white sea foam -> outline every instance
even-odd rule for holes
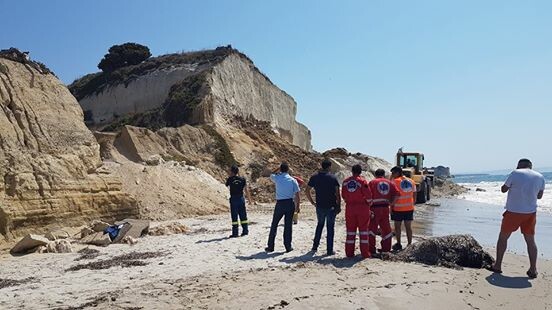
[[[504,182],[482,182],[478,183],[460,183],[469,189],[469,191],[458,198],[470,201],[485,203],[496,205],[504,206],[506,202],[507,194],[501,193],[500,189],[503,183]],[[547,183],[543,199],[538,201],[539,209],[537,210],[552,214],[552,183]],[[478,188],[485,191],[477,191]]]

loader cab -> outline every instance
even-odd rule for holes
[[[396,165],[406,170],[410,170],[415,174],[419,174],[423,169],[423,165],[424,155],[421,153],[402,153],[398,152],[397,155]]]
[[[430,200],[430,195],[431,189],[434,185],[433,176],[427,169],[424,169],[424,154],[417,152],[403,152],[401,147],[396,155],[396,165],[402,168],[405,175],[413,180],[416,184],[417,193],[416,198],[416,203],[424,203]]]

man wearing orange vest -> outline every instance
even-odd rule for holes
[[[393,247],[393,250],[397,251],[402,249],[401,240],[401,227],[403,220],[405,225],[407,237],[408,245],[411,245],[412,241],[412,228],[411,224],[413,220],[414,206],[415,202],[416,188],[415,182],[409,178],[405,176],[401,167],[396,166],[391,169],[391,180],[393,180],[399,191],[399,195],[392,207],[391,219],[394,221],[395,231],[395,235],[397,242]]]
[[[346,257],[354,257],[357,228],[360,236],[360,250],[363,258],[367,258],[371,257],[369,249],[368,233],[371,214],[370,208],[372,196],[366,179],[361,176],[362,170],[361,165],[356,165],[352,167],[352,176],[344,180],[342,188],[342,196],[346,203],[346,212],[345,210],[347,237],[345,247]]]
[[[394,204],[399,195],[399,191],[394,182],[385,178],[385,170],[381,169],[377,169],[375,172],[376,179],[369,182],[369,186],[372,196],[372,204],[371,209],[372,213],[372,217],[370,221],[369,232],[369,243],[370,251],[373,256],[376,252],[376,234],[379,225],[381,233],[381,252],[389,252],[391,248],[393,234],[389,219],[390,210],[390,206]]]

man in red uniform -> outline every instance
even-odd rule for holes
[[[360,237],[360,250],[363,258],[370,258],[368,235],[368,229],[371,215],[370,206],[372,197],[367,180],[361,176],[362,170],[361,165],[356,165],[352,167],[352,176],[344,180],[342,188],[342,196],[346,203],[346,209],[345,213],[346,221],[347,236],[345,248],[346,257],[354,257],[356,235],[358,229]]]
[[[381,252],[388,252],[391,250],[392,238],[393,234],[389,220],[389,207],[394,204],[399,195],[399,191],[393,182],[385,178],[385,170],[381,169],[377,169],[375,173],[376,179],[369,182],[369,186],[372,196],[372,203],[371,210],[373,216],[370,221],[369,232],[369,247],[372,254],[376,253],[376,234],[379,225],[381,233]]]

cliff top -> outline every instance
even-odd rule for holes
[[[0,58],[6,59],[26,65],[28,65],[33,68],[39,72],[43,74],[50,74],[55,75],[47,66],[40,62],[36,61],[30,60],[29,56],[29,52],[21,52],[18,48],[10,47],[12,48],[0,50]]]
[[[76,80],[68,86],[72,94],[79,100],[92,94],[99,93],[109,87],[124,83],[125,85],[140,76],[159,70],[167,69],[176,65],[190,65],[212,67],[231,55],[237,55],[252,64],[254,63],[244,54],[228,45],[219,47],[214,49],[188,52],[168,54],[150,58],[137,65],[131,65],[123,67],[112,72],[99,72],[88,74]],[[268,80],[270,80],[255,67],[254,68]]]

